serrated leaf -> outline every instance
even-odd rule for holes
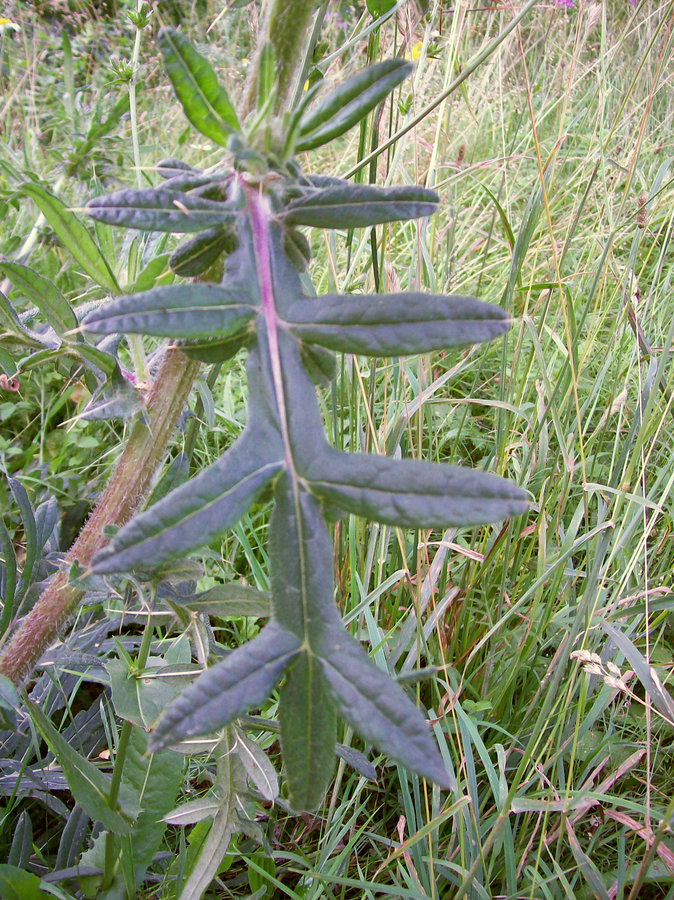
[[[110,267],[100,249],[87,230],[74,213],[70,210],[58,199],[38,184],[24,183],[20,190],[34,201],[57,236],[86,274],[102,287],[113,294],[119,293],[119,287]]]
[[[194,277],[208,270],[222,254],[230,254],[237,246],[236,234],[232,229],[225,226],[215,226],[200,233],[184,242],[174,250],[169,259],[170,268],[178,275],[182,277]]]
[[[281,212],[286,224],[343,229],[370,226],[386,222],[402,221],[430,215],[435,212],[439,199],[435,192],[418,186],[405,186],[384,188],[371,185],[348,185],[316,190],[290,202]]]
[[[324,454],[302,466],[302,474],[311,483],[311,488],[323,501],[347,511],[378,521],[403,527],[425,528],[474,525],[508,518],[525,513],[528,508],[527,495],[523,490],[498,476],[471,469],[410,459],[394,460],[388,457],[365,454],[339,454],[333,451],[327,458]]]
[[[145,230],[178,233],[198,232],[211,226],[232,222],[236,212],[219,202],[162,187],[157,188],[127,189],[94,198],[87,203],[85,209],[89,216],[108,225]]]
[[[289,310],[286,317],[294,334],[302,340],[321,345],[332,350],[378,356],[413,354],[490,340],[506,332],[510,324],[505,312],[501,308],[469,297],[429,295],[414,293],[379,295],[323,295],[315,299],[298,301]]]
[[[56,757],[62,768],[69,787],[75,799],[93,820],[99,822],[108,830],[121,835],[130,833],[131,827],[118,811],[111,808],[108,802],[110,790],[110,778],[74,750],[60,734],[38,706],[28,701],[28,708],[32,719],[47,744]]]
[[[176,94],[189,121],[203,134],[222,146],[226,146],[230,135],[240,131],[238,120],[225,89],[220,85],[211,64],[197,52],[186,37],[174,29],[165,27],[159,30],[157,42],[164,59],[164,64]]]
[[[290,804],[295,812],[312,811],[319,807],[329,784],[335,764],[336,716],[326,690],[325,681],[319,660],[310,653],[304,652],[293,662],[279,696],[279,717],[281,725],[281,743],[288,784]]]
[[[187,283],[154,288],[148,291],[113,299],[93,311],[82,321],[82,328],[85,332],[101,334],[136,333],[167,337],[190,338],[228,337],[241,331],[256,317],[257,311],[247,299],[243,290],[235,291],[212,284]]]
[[[394,682],[368,658],[358,643],[341,629],[332,633],[332,640],[325,643],[326,652],[321,661],[329,693],[343,716],[361,736],[413,771],[447,789],[451,784],[440,754],[423,717],[417,708]]]
[[[279,472],[282,451],[278,448],[278,436],[271,432],[249,428],[225,455],[190,481],[168,494],[165,498],[136,517],[116,534],[112,543],[93,557],[92,568],[96,574],[124,571],[135,568],[149,570],[166,560],[201,546],[236,523],[264,487]]]
[[[221,728],[250,708],[263,702],[280,679],[288,664],[298,651],[300,643],[296,636],[272,620],[253,640],[231,652],[223,661],[208,669],[179,696],[166,710],[158,722],[151,739],[151,747],[158,749],[189,737],[206,734]]]
[[[300,126],[300,138],[296,144],[296,150],[301,151],[315,148],[342,134],[359,122],[382,100],[411,73],[413,67],[410,63],[400,59],[390,59],[367,68],[351,77],[333,91],[303,117]]]
[[[66,299],[51,281],[35,272],[27,266],[7,261],[0,261],[0,269],[12,282],[15,288],[21,291],[27,299],[37,307],[47,322],[59,336],[70,330],[77,328],[77,318]]]

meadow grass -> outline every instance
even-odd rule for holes
[[[447,794],[374,755],[379,780],[372,784],[340,760],[324,811],[311,821],[272,809],[274,874],[244,847],[231,871],[257,871],[273,897],[674,898],[672,726],[672,531],[674,467],[672,450],[674,215],[671,2],[585,2],[572,10],[538,2],[503,41],[496,40],[517,12],[510,4],[433,3],[425,20],[407,3],[394,20],[358,39],[372,18],[336,8],[327,28],[330,79],[338,79],[366,60],[400,51],[418,61],[414,77],[373,127],[346,137],[337,150],[307,154],[306,169],[385,183],[424,183],[440,192],[440,212],[431,221],[336,237],[314,233],[312,277],[318,292],[417,289],[475,295],[508,309],[513,325],[506,339],[490,345],[402,360],[345,359],[323,401],[327,431],[337,446],[487,468],[520,483],[531,495],[531,512],[521,519],[471,530],[410,533],[348,517],[336,524],[335,565],[343,617],[381,666],[408,683],[431,722],[454,786]],[[89,53],[63,84],[48,75],[49,60],[61,60],[57,33],[13,6],[21,30],[0,111],[4,256],[23,256],[72,298],[96,297],[28,205],[12,206],[11,191],[27,175],[55,183],[74,208],[82,205],[101,175],[116,186],[147,177],[156,160],[174,153],[202,166],[215,160],[213,149],[188,137],[147,41],[141,46],[136,142],[126,120],[97,147],[101,157],[71,178],[62,174],[68,151],[94,97],[106,92],[110,72],[90,51],[100,36],[130,55],[129,30],[89,25],[72,40]],[[22,376],[18,399],[0,394],[2,461],[36,496],[44,487],[85,498],[100,485],[121,428],[82,422],[55,427],[77,413],[69,384],[35,371]],[[245,421],[244,372],[238,359],[199,387],[201,430],[194,437],[193,466],[216,459]],[[208,574],[203,585],[238,577],[267,588],[266,509],[263,504],[202,558]],[[232,83],[242,83],[239,49],[250,44],[245,18],[220,17],[206,38],[203,25],[216,20],[219,6],[210,2],[207,16],[190,30]],[[95,230],[107,254],[135,278],[137,253],[101,225]],[[249,637],[249,623],[219,623],[234,642]],[[222,875],[225,895],[244,896],[249,885]],[[495,48],[464,79],[460,78],[492,41]],[[273,734],[261,727],[261,739],[274,755]]]

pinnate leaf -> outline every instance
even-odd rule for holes
[[[438,195],[433,191],[417,186],[404,186],[383,188],[371,185],[346,184],[309,192],[303,196],[291,201],[282,212],[286,224],[342,229],[375,225],[386,222],[407,220],[431,215],[437,207]]]
[[[225,90],[220,84],[210,63],[196,51],[187,38],[175,29],[164,27],[159,32],[157,41],[164,60],[164,64],[176,94],[188,119],[197,130],[220,145],[226,146],[230,134],[240,131],[237,116]]]
[[[297,151],[313,149],[344,133],[357,123],[411,73],[413,67],[410,63],[400,59],[389,59],[377,64],[357,73],[335,89],[303,117],[300,126],[300,138],[296,144]]]
[[[510,324],[505,312],[499,307],[464,296],[441,296],[412,293],[381,295],[323,295],[316,299],[299,301],[290,308],[286,317],[294,334],[302,340],[338,351],[383,356],[423,353],[448,347],[486,341],[505,333]]]

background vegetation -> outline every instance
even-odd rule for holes
[[[503,41],[497,40],[515,14],[510,4],[404,3],[380,25],[372,15],[386,3],[329,3],[308,77],[338,81],[368,61],[399,53],[417,61],[416,73],[375,120],[331,147],[306,154],[306,170],[392,184],[423,183],[441,193],[441,211],[428,222],[383,227],[354,235],[312,232],[312,278],[318,291],[419,290],[471,294],[506,307],[514,323],[504,342],[401,361],[344,358],[334,387],[321,395],[327,429],[337,448],[388,452],[490,469],[517,482],[532,495],[530,515],[496,526],[445,533],[407,533],[348,517],[335,528],[335,565],[340,606],[352,633],[368,644],[377,663],[405,680],[430,718],[454,787],[444,793],[375,755],[376,782],[342,758],[324,810],[305,820],[261,799],[250,813],[256,827],[231,843],[212,896],[362,897],[674,897],[672,738],[672,551],[673,226],[671,49],[674,2],[585,2],[571,8],[541,1]],[[153,40],[154,20],[140,33],[128,18],[136,3],[5,3],[0,48],[0,255],[45,275],[77,307],[103,296],[28,199],[24,183],[44,184],[75,210],[102,190],[156,182],[155,163],[174,155],[201,167],[217,162],[220,152],[190,131],[168,87]],[[0,346],[0,465],[0,500],[9,540],[1,548],[29,572],[38,546],[47,552],[31,576],[36,585],[54,569],[105,482],[127,426],[80,417],[91,391],[81,369],[54,354],[25,368]],[[137,585],[118,585],[89,599],[62,643],[49,652],[29,689],[66,740],[105,771],[120,737],[109,685],[117,658],[138,652],[145,619]],[[1,860],[51,879],[42,886],[58,896],[93,896],[96,887],[74,878],[93,831],[89,816],[73,801],[72,777],[21,718],[16,732],[3,732]],[[241,432],[247,407],[242,363],[238,358],[218,371],[205,369],[174,442],[171,470],[206,466]],[[257,4],[175,1],[156,10],[166,20],[177,18],[235,95],[242,90],[257,28]],[[265,590],[269,573],[264,545],[269,508],[262,502],[234,531],[204,550],[174,581],[191,579],[202,590],[235,580]],[[127,237],[103,225],[87,224],[120,281],[130,285],[154,258],[164,270],[171,244],[159,236]],[[145,884],[146,896],[172,896],[177,874],[200,839],[199,826],[171,824]],[[217,641],[232,648],[259,631],[255,616],[213,617]],[[182,800],[200,797],[210,784],[212,759],[193,757],[179,783]],[[153,618],[153,652],[181,654],[181,625]],[[258,718],[251,733],[273,762],[279,753],[273,728]],[[1,288],[32,323],[29,300],[5,283]],[[143,376],[127,347],[121,348],[127,368]],[[18,613],[26,613],[38,590],[30,587]],[[368,754],[347,730],[339,740]],[[125,103],[135,71],[135,110]],[[154,346],[142,348],[151,374]],[[260,716],[274,718],[273,700]]]

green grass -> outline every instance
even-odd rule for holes
[[[354,634],[370,645],[377,663],[402,676],[431,665],[427,679],[408,686],[428,713],[455,787],[447,795],[371,753],[379,778],[373,785],[340,760],[325,810],[311,822],[268,808],[267,836],[276,866],[271,897],[674,898],[672,819],[672,723],[649,666],[667,689],[672,677],[674,464],[672,450],[674,224],[672,46],[673,3],[614,1],[567,12],[543,2],[445,99],[408,132],[405,123],[442,95],[515,15],[506,5],[435,4],[426,23],[410,7],[328,68],[330,78],[395,49],[419,55],[414,81],[380,120],[379,146],[398,133],[395,144],[362,170],[363,181],[424,182],[441,193],[441,212],[429,223],[377,229],[375,268],[370,234],[355,234],[351,242],[314,233],[312,277],[318,290],[419,289],[472,294],[506,307],[514,321],[505,342],[405,361],[344,360],[334,387],[323,396],[327,431],[339,446],[490,468],[528,489],[532,511],[524,519],[468,531],[413,534],[349,518],[336,526],[335,557],[340,604]],[[9,4],[8,15],[20,24],[0,109],[0,253],[14,259],[26,245],[24,260],[79,302],[98,296],[27,202],[14,203],[19,182],[38,177],[77,208],[97,189],[135,182],[130,124],[124,119],[70,177],[62,167],[87,126],[85,108],[100,98],[108,112],[124,88],[110,85],[109,52],[130,56],[133,41],[122,14],[114,24],[87,24],[73,37],[72,88],[63,95],[64,49],[56,25],[37,21],[23,4]],[[123,429],[118,425],[78,422],[80,375],[58,366],[21,374],[19,394],[0,393],[0,461],[38,503],[51,493],[64,505],[99,491]],[[138,89],[138,147],[145,176],[161,157],[177,154],[203,166],[217,157],[190,137],[158,69],[155,52],[144,35]],[[241,363],[235,360],[206,391],[192,465],[205,466],[231,441],[246,413]],[[266,587],[264,504],[205,555],[203,586],[236,577]],[[231,12],[204,36],[220,8],[211,2],[208,15],[189,30],[235,85],[242,82],[238,60],[251,46],[245,18]],[[29,811],[34,838],[25,863],[53,858],[55,820],[34,800],[4,799],[3,843],[9,848],[20,812]],[[332,159],[323,150],[307,156],[309,171],[344,175],[374,146],[370,132],[348,136]],[[245,872],[260,866],[252,843],[241,840],[230,869],[220,877],[233,897],[250,893]],[[117,233],[100,226],[95,230],[108,258],[118,261],[122,281],[132,281],[135,263]],[[329,52],[336,51],[358,21],[353,11],[326,29]],[[250,637],[250,620],[216,623],[224,643]],[[7,523],[21,558],[23,531],[3,484]],[[603,667],[587,673],[575,651],[600,654]],[[274,736],[263,731],[261,740],[276,760]],[[168,839],[173,852],[179,848],[177,829]]]

